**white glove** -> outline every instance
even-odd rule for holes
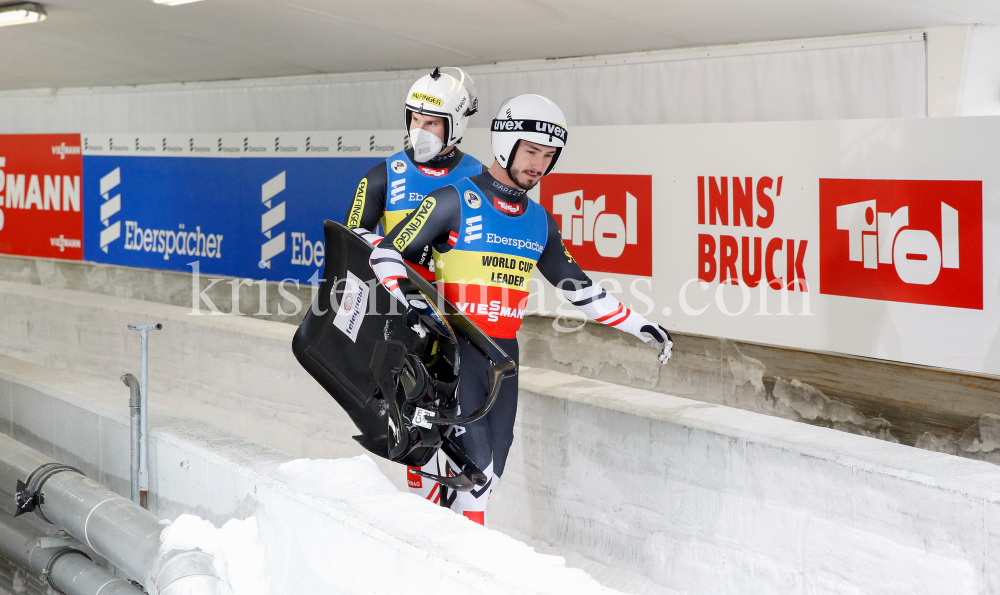
[[[660,325],[651,323],[641,326],[639,336],[646,344],[656,347],[660,352],[658,358],[661,364],[667,364],[672,354],[672,348],[673,344],[672,339],[668,331]]]

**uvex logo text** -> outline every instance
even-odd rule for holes
[[[539,200],[555,217],[567,247],[584,270],[646,276],[652,275],[652,175],[557,174],[552,174],[542,179]]]
[[[864,180],[820,179],[820,227],[821,293],[852,297],[976,309],[983,309],[982,182],[976,181]]]

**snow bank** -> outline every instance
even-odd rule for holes
[[[368,456],[337,460],[293,460],[282,464],[268,474],[271,481],[255,482],[255,516],[242,520],[228,520],[220,529],[208,521],[189,514],[181,514],[161,535],[162,550],[200,548],[215,556],[218,574],[232,585],[232,595],[262,595],[292,593],[378,593],[401,589],[407,593],[596,593],[613,594],[580,570],[566,568],[564,558],[537,553],[524,543],[483,527],[421,498],[397,491]]]

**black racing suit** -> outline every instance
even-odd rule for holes
[[[401,260],[409,260],[432,248],[440,262],[434,269],[441,292],[498,343],[517,363],[518,359],[516,333],[527,297],[527,280],[535,268],[572,303],[595,320],[633,334],[649,344],[660,343],[668,354],[669,333],[623,305],[588,278],[563,244],[560,230],[553,216],[537,203],[531,203],[524,190],[504,185],[486,172],[456,184],[465,189],[462,196],[454,185],[429,192],[422,203],[390,231],[372,253],[371,264],[384,287],[406,303],[394,280],[406,275]],[[517,376],[504,380],[497,403],[485,418],[456,431],[458,444],[490,479],[490,483],[477,491],[442,496],[442,503],[485,524],[486,499],[503,472],[512,442],[517,402]],[[484,402],[486,391],[486,357],[462,341],[459,400],[461,413],[469,414]],[[534,260],[502,247],[515,245],[538,254]],[[499,316],[487,316],[484,300],[498,303]],[[484,287],[471,292],[477,297],[462,298],[451,289]],[[519,302],[501,304],[500,294]],[[496,285],[503,285],[502,293],[488,293]],[[464,275],[467,280],[458,281],[456,276]],[[458,252],[449,258],[453,246]]]
[[[385,162],[380,162],[371,168],[364,177],[365,183],[359,187],[354,200],[362,204],[360,220],[356,218],[352,221],[352,209],[348,210],[343,222],[345,226],[352,228],[361,228],[374,232],[386,214],[388,191],[388,177]],[[461,163],[466,154],[456,147],[446,154],[439,155],[424,163],[416,164],[413,160],[413,148],[405,149],[410,169],[407,175],[421,176],[415,171],[421,166],[438,170],[452,171]],[[429,268],[432,257],[429,249],[406,260],[412,264],[419,266],[417,270],[423,274],[422,269]],[[482,172],[487,168],[482,166]]]
[[[469,494],[480,502],[484,511],[486,498],[503,472],[512,442],[518,395],[517,376],[504,380],[497,402],[486,417],[465,427],[456,428],[456,442],[490,478],[489,484]],[[402,257],[409,260],[422,254],[429,245],[439,254],[445,254],[452,248],[449,239],[462,226],[460,197],[455,187],[449,186],[432,192],[437,205],[423,223],[420,230],[401,252]],[[545,210],[548,228],[544,247],[537,261],[537,267],[550,282],[557,285],[566,280],[575,281],[579,287],[591,286],[591,282],[563,245],[558,225],[552,215]],[[461,380],[459,386],[459,400],[461,411],[467,415],[484,403],[488,386],[486,373],[489,363],[484,355],[465,341],[461,339]],[[530,200],[524,190],[499,183],[488,172],[469,178],[483,194],[485,204],[480,208],[494,208],[493,199],[498,199],[524,213]],[[502,349],[518,363],[518,345],[515,337],[492,337]],[[407,223],[413,218],[412,214],[388,233],[378,247],[391,247]],[[442,497],[442,504],[454,507],[455,497],[462,499],[464,495],[453,493]],[[467,513],[476,507],[474,502],[458,511]],[[377,269],[384,264],[373,254],[373,263]],[[518,217],[497,209],[506,216]]]

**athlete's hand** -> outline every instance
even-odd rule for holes
[[[419,291],[413,283],[407,280],[400,280],[398,289],[403,295],[405,299],[406,311],[406,318],[408,326],[422,338],[426,336],[427,330],[423,325],[420,320],[421,315],[425,314],[429,308],[423,293]]]
[[[669,360],[672,354],[672,339],[668,331],[660,325],[650,323],[641,327],[640,332],[640,337],[646,343],[657,348],[660,352],[658,358],[661,364],[666,364]]]

